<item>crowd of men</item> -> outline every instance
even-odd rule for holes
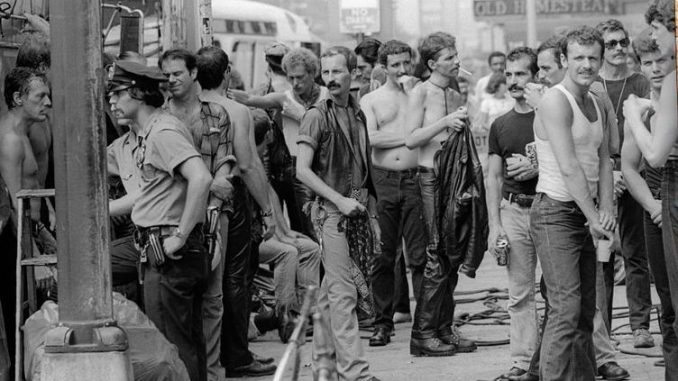
[[[416,51],[404,42],[366,39],[353,50],[342,46],[329,47],[318,58],[312,51],[276,43],[266,50],[269,82],[249,93],[233,84],[229,56],[218,47],[204,47],[194,53],[181,48],[164,51],[156,67],[147,66],[145,57],[131,52],[103,59],[106,71],[108,164],[110,178],[111,254],[113,287],[137,303],[174,346],[193,381],[218,379],[223,366],[228,377],[272,375],[277,366],[248,349],[248,331],[278,330],[283,343],[289,339],[307,288],[318,287],[316,306],[326,329],[313,329],[315,353],[331,353],[339,380],[373,380],[358,329],[368,323],[374,327],[369,346],[388,346],[396,323],[413,320],[409,352],[415,356],[448,356],[478,350],[454,325],[454,293],[460,273],[473,276],[486,248],[508,264],[511,365],[497,380],[623,380],[631,376],[617,362],[610,337],[615,260],[598,256],[610,241],[617,242],[626,270],[626,285],[634,347],[643,348],[655,346],[650,330],[651,278],[661,301],[661,330],[666,380],[678,380],[678,207],[678,126],[676,110],[675,20],[673,2],[658,0],[646,12],[647,31],[633,37],[617,19],[548,37],[538,48],[522,47],[489,55],[490,75],[479,79],[473,95],[471,78],[463,76],[455,37],[441,31],[422,38]],[[0,200],[0,226],[12,224],[11,211],[17,190],[47,188],[51,139],[50,129],[49,44],[34,38],[21,47],[17,63],[4,80],[6,111],[0,118],[0,181],[7,200]],[[275,302],[271,318],[250,320],[252,281],[260,265],[272,265]],[[3,262],[2,315],[10,344],[14,330],[14,262]],[[54,227],[53,207],[50,202],[31,205],[36,234]],[[485,131],[489,144],[481,170],[471,134]],[[540,328],[536,300],[538,263],[543,273],[539,288],[548,306]],[[417,309],[411,314],[406,270],[409,266]],[[448,161],[458,150],[466,153],[470,167]],[[461,179],[477,194],[469,195],[449,184]],[[16,245],[11,228],[2,229],[2,244]],[[47,272],[38,277],[43,288],[54,287]],[[640,65],[637,73],[627,63],[631,54]],[[459,217],[474,200],[482,205]]]

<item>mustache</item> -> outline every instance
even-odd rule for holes
[[[333,88],[340,87],[340,84],[335,81],[330,81],[330,82],[326,84],[327,88]]]
[[[524,90],[524,87],[521,86],[517,84],[514,84],[508,87],[509,92],[510,91],[519,90]]]

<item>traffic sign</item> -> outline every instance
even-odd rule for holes
[[[352,34],[363,33],[367,35],[380,32],[380,11],[379,0],[340,0],[340,33]]]

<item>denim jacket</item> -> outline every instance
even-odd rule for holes
[[[309,109],[304,116],[301,123],[297,140],[298,144],[309,144],[315,151],[311,168],[326,184],[345,197],[351,197],[352,185],[360,183],[362,179],[354,179],[353,166],[355,160],[359,160],[365,171],[365,180],[361,187],[367,188],[369,194],[377,198],[371,175],[372,166],[371,161],[371,153],[364,115],[355,99],[351,96],[349,102],[358,123],[354,128],[359,128],[360,143],[359,147],[353,147],[347,131],[350,126],[341,126],[336,113],[336,106],[331,98],[321,100]]]

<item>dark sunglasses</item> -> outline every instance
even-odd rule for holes
[[[605,48],[608,49],[612,49],[619,45],[623,48],[624,48],[628,47],[630,42],[628,38],[624,38],[620,40],[612,40],[605,42]]]

